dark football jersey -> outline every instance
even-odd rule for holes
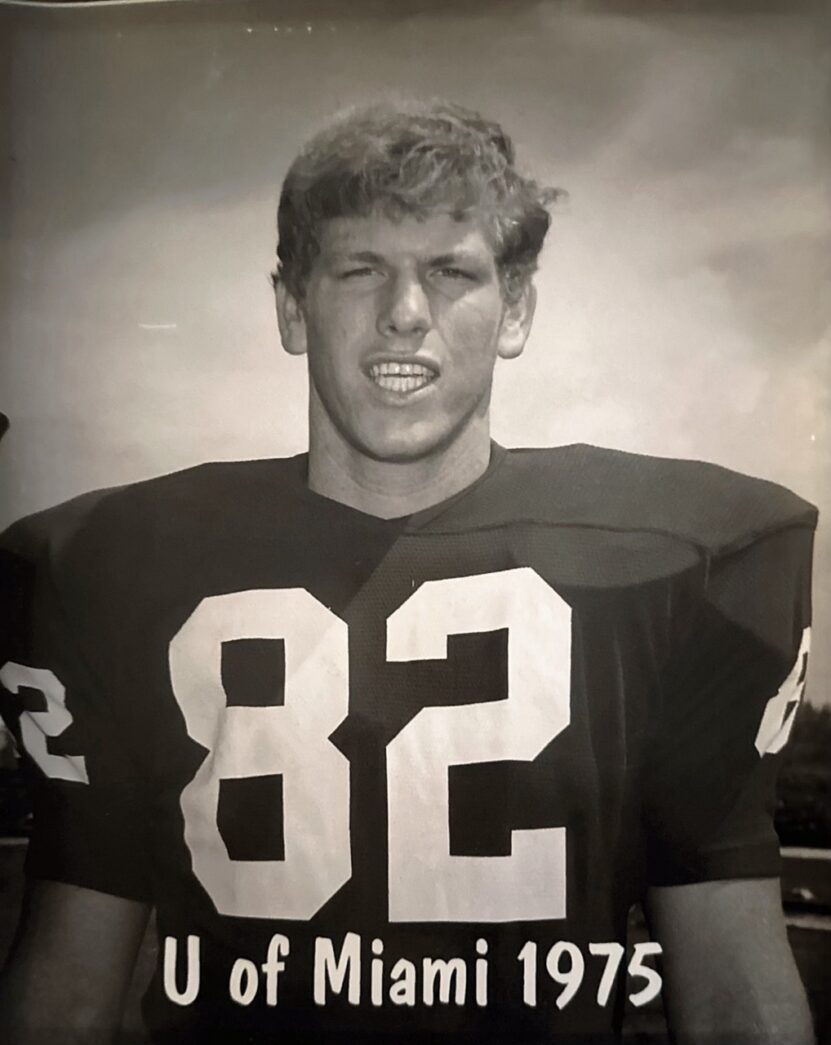
[[[641,1003],[658,989],[649,946],[625,950],[627,910],[651,886],[777,874],[778,850],[771,820],[774,770],[804,684],[814,508],[778,486],[707,465],[573,446],[552,450],[494,450],[488,471],[462,494],[410,517],[382,521],[308,491],[305,459],[214,464],[83,498],[15,525],[4,538],[3,583],[8,592],[0,661],[6,717],[41,774],[27,873],[155,904],[160,938],[159,965],[144,1004],[157,1041],[490,1041],[605,1040],[618,1026],[625,993]]]

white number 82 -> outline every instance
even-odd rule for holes
[[[186,837],[196,875],[222,915],[276,919],[310,919],[351,876],[348,761],[328,739],[348,713],[348,637],[346,624],[304,589],[257,589],[204,598],[171,642],[169,657],[172,687],[191,737],[209,753],[181,795]],[[508,699],[421,709],[387,746],[389,858],[389,917],[392,922],[432,921],[491,922],[564,918],[566,911],[566,840],[564,827],[513,831],[510,856],[454,856],[450,855],[448,766],[506,760],[532,761],[569,723],[571,612],[566,602],[529,567],[425,582],[387,621],[387,659],[398,662],[446,658],[448,635],[508,629]],[[220,780],[282,773],[285,859],[264,861],[234,860],[228,854],[216,823]],[[284,704],[267,707],[228,706],[221,678],[221,643],[242,638],[283,639],[285,651]]]

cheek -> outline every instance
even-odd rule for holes
[[[446,328],[444,340],[448,350],[448,358],[455,380],[453,384],[458,388],[462,384],[471,396],[475,396],[485,387],[489,385],[496,360],[497,326],[485,318],[475,322],[468,322]]]
[[[455,303],[438,317],[438,326],[444,341],[454,358],[463,359],[471,366],[478,364],[486,366],[495,359],[497,339],[501,317],[501,310],[489,297],[473,295],[466,299]]]
[[[320,320],[308,327],[308,346],[309,366],[314,373],[346,376],[355,370],[362,353],[362,347],[366,341],[365,333],[359,317],[343,309],[332,309]]]

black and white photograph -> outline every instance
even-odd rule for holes
[[[3,1045],[280,1045],[285,1043],[806,1045],[831,1043],[831,41],[823,0],[69,0],[0,0],[3,342],[0,363],[0,1035]]]

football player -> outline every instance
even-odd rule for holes
[[[511,142],[498,125],[458,106],[441,103],[357,110],[317,135],[291,166],[280,197],[276,301],[283,346],[309,363],[310,452],[294,459],[219,463],[80,498],[15,525],[3,539],[7,618],[0,633],[4,714],[38,773],[27,902],[5,989],[5,1042],[107,1041],[116,1025],[150,907],[156,908],[158,964],[143,1005],[154,1042],[526,1042],[615,1040],[626,995],[637,1006],[658,994],[660,945],[668,1016],[679,1042],[806,1042],[811,1023],[783,925],[771,809],[777,760],[805,682],[813,508],[783,488],[702,463],[656,459],[585,446],[506,451],[489,440],[489,406],[495,360],[521,353],[534,315],[533,270],[549,224],[551,193],[517,172]],[[627,912],[644,900],[657,945],[626,941]]]

